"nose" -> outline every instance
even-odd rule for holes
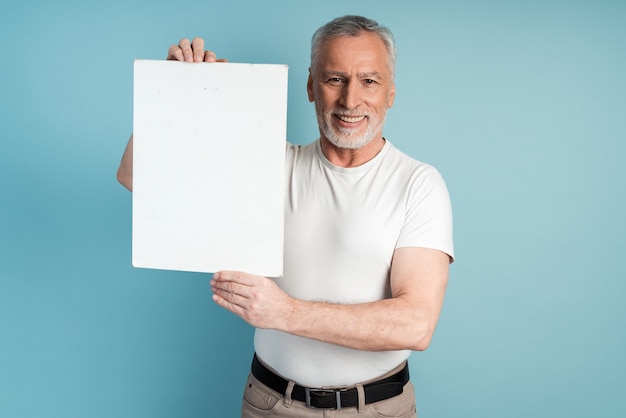
[[[358,83],[347,81],[343,86],[341,93],[339,104],[345,108],[350,110],[358,107],[360,103],[360,95]]]

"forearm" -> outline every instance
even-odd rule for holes
[[[392,298],[369,303],[353,304],[338,304],[302,300],[291,297],[272,280],[264,277],[241,272],[225,271],[215,273],[211,282],[214,302],[236,314],[255,327],[282,331],[291,334],[361,350],[380,351],[410,349],[419,351],[427,348],[434,332],[442,306],[447,283],[449,259],[447,255],[436,250],[413,248],[397,249],[393,259],[391,284]]]
[[[293,301],[292,314],[282,330],[288,333],[361,350],[374,351],[401,350],[407,349],[420,351],[426,349],[432,337],[439,312],[427,312],[403,298],[399,297],[370,303],[347,305],[297,300]]]
[[[419,248],[400,248],[395,251],[392,264],[391,281],[392,298],[370,303],[347,305],[300,301],[294,300],[291,316],[285,331],[295,334],[353,348],[372,351],[409,349],[418,351],[425,350],[430,343],[442,308],[448,278],[449,258],[447,254],[434,250]]]

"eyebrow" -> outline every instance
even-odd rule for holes
[[[375,78],[382,79],[384,78],[381,73],[376,71],[371,71],[373,72],[361,72],[356,74],[357,79],[358,78]],[[324,71],[323,74],[325,76],[339,76],[345,78],[349,76],[345,73],[338,71]]]

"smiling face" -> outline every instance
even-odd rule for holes
[[[318,59],[311,67],[307,88],[310,101],[314,101],[322,140],[342,149],[359,149],[375,140],[382,141],[382,132],[387,109],[392,106],[395,95],[395,90],[388,52],[383,42],[376,34],[364,31],[357,37],[338,37],[325,41],[322,45]]]

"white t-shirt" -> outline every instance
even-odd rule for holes
[[[288,144],[286,153],[285,228],[284,276],[275,280],[288,294],[299,299],[350,304],[375,301],[391,297],[389,282],[391,260],[396,247],[423,247],[441,250],[453,258],[452,215],[448,191],[440,174],[431,166],[417,161],[402,153],[387,141],[377,156],[363,165],[353,168],[333,166],[323,155],[319,140],[305,146]],[[375,352],[361,351],[272,330],[257,329],[255,335],[255,349],[261,359],[282,376],[309,387],[342,386],[373,379],[393,369],[409,356],[410,350]]]

